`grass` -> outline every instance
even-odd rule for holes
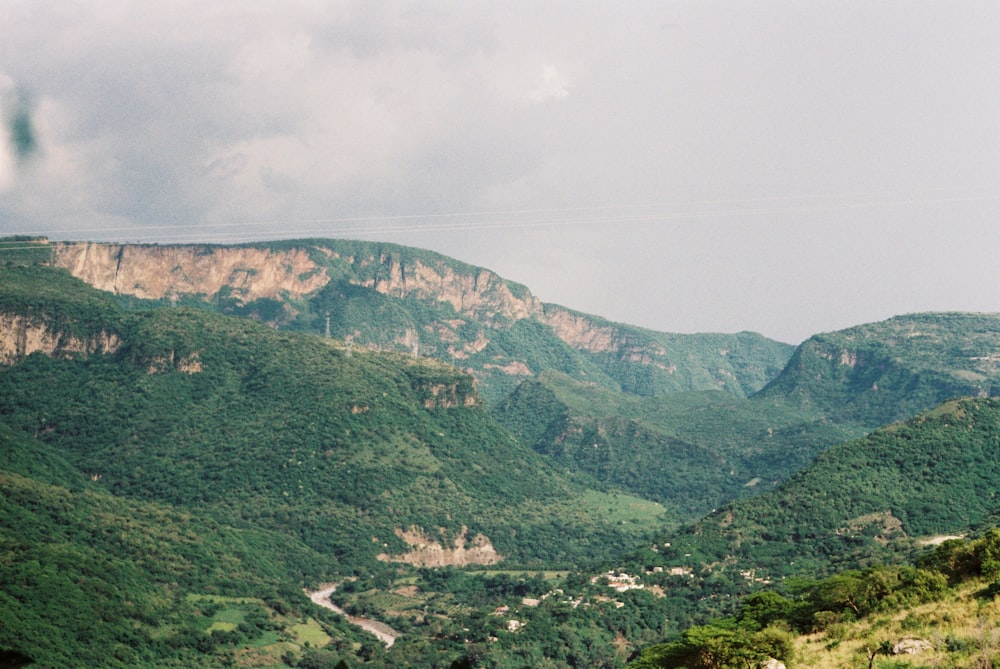
[[[290,629],[296,638],[296,643],[303,645],[307,643],[314,647],[320,648],[329,643],[332,639],[323,629],[317,621],[310,618],[306,622],[293,625]]]
[[[215,613],[212,618],[212,623],[208,630],[219,629],[224,629],[228,631],[233,629],[245,620],[246,613],[245,609],[234,607],[226,607]]]
[[[813,669],[848,669],[869,666],[865,648],[876,648],[885,641],[894,644],[903,639],[921,639],[930,643],[934,649],[911,655],[877,656],[873,666],[878,669],[945,667],[956,669],[970,669],[974,667],[995,666],[1000,654],[1000,597],[982,597],[978,595],[989,584],[979,581],[963,587],[943,600],[922,605],[890,615],[870,616],[862,621],[833,625],[825,631],[801,637],[797,641],[795,667]]]
[[[582,510],[613,523],[627,523],[640,525],[649,525],[650,529],[661,528],[665,511],[664,507],[658,503],[647,500],[625,493],[607,493],[594,490],[588,490],[578,498],[577,502]]]

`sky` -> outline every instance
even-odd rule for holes
[[[55,240],[230,243],[312,236],[387,241],[438,251],[528,286],[539,299],[611,319],[668,332],[756,332],[794,344],[814,334],[917,311],[1000,311],[1000,1],[934,0],[510,1],[197,0],[54,2],[0,0],[0,235],[41,234]]]

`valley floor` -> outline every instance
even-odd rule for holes
[[[352,624],[372,634],[380,640],[387,648],[391,647],[400,634],[390,626],[379,621],[350,615],[331,601],[330,597],[337,588],[337,584],[328,584],[319,590],[306,592],[307,596],[317,605],[333,611],[343,616]]]

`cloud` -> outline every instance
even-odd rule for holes
[[[541,69],[528,96],[529,100],[537,103],[552,99],[559,99],[566,98],[569,94],[570,81],[555,66],[545,65]]]
[[[952,217],[974,222],[996,219],[996,189],[1000,181],[999,82],[1000,47],[990,29],[1000,21],[997,4],[973,2],[836,6],[819,3],[632,3],[627,10],[602,2],[491,3],[370,1],[263,3],[168,0],[156,3],[8,3],[0,33],[0,58],[9,91],[23,85],[34,93],[20,124],[36,141],[32,160],[19,164],[9,141],[0,150],[0,232],[39,232],[61,237],[231,241],[274,236],[353,234],[416,243],[516,274],[511,277],[544,288],[545,297],[583,309],[617,308],[616,316],[669,329],[672,305],[701,317],[693,302],[664,300],[657,310],[639,304],[651,285],[674,283],[682,276],[725,275],[732,256],[707,252],[705,242],[740,219],[750,227],[729,233],[752,255],[773,257],[754,246],[754,238],[781,246],[805,268],[827,265],[799,230],[803,226],[851,227],[859,219],[886,230],[908,223],[918,232],[943,223],[937,207],[912,204],[926,198],[952,198]],[[718,310],[750,317],[752,309],[728,299],[733,286],[708,276],[684,294],[721,300]],[[615,266],[637,278],[636,298],[598,301]],[[552,265],[515,260],[525,243],[560,247]],[[766,286],[779,270],[739,265]],[[622,233],[651,251],[639,264],[633,247],[615,242]],[[907,207],[871,206],[871,199],[908,201]],[[444,230],[436,222],[462,219],[462,230]],[[681,222],[702,232],[678,237]]]

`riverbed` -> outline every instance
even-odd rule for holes
[[[379,621],[350,615],[329,600],[330,596],[336,589],[337,584],[323,586],[320,590],[305,592],[315,604],[333,611],[343,616],[352,624],[361,628],[377,637],[387,648],[391,647],[400,633],[386,624]]]

